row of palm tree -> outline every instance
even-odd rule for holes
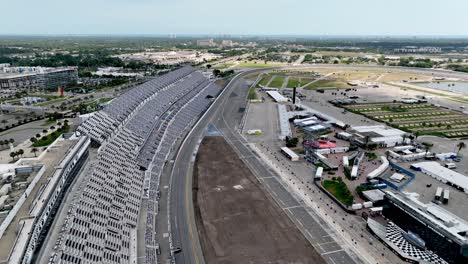
[[[11,156],[14,161],[17,156],[23,157],[22,156],[24,155],[24,151],[23,149],[19,149],[19,150],[15,152],[11,152],[10,154],[10,158]],[[36,148],[32,148],[31,151],[35,156],[36,158],[37,156],[37,152],[40,151]]]
[[[414,144],[415,139],[416,140],[417,140],[421,132],[417,131],[412,135],[409,135],[405,134],[401,137],[403,137],[403,142],[405,142],[408,137]],[[457,155],[459,154],[461,150],[466,148],[466,143],[462,141],[456,145],[457,151],[456,150]],[[426,154],[427,156],[427,154],[433,146],[433,144],[428,142],[423,142],[422,145],[424,145],[425,150]]]
[[[16,141],[12,138],[8,139],[10,140],[0,140],[0,146],[7,145],[10,143],[14,144],[13,143]]]
[[[21,156],[21,158],[24,153],[24,150],[23,149],[19,149],[19,150],[15,152],[11,152],[10,154],[10,158],[11,156],[14,161],[17,156]]]

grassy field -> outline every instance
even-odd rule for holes
[[[281,76],[277,76],[279,75],[273,77],[275,78],[270,82],[269,87],[276,88],[282,88],[282,87],[284,80],[285,77]]]
[[[255,90],[255,87],[251,87],[249,90],[247,98],[249,99],[247,100],[253,100],[258,99],[258,98],[257,94]]]
[[[218,64],[213,66],[214,69],[217,69],[222,70],[230,67],[236,64],[234,63],[221,63],[223,64]]]
[[[289,88],[298,87],[300,83],[298,78],[290,77],[288,80],[287,87]]]
[[[251,74],[246,76],[244,79],[255,81],[258,77],[259,73],[254,73],[256,74]]]
[[[262,78],[259,82],[258,82],[256,86],[258,87],[265,86],[267,85],[270,80],[271,80],[272,76],[268,75],[267,75],[263,77]]]
[[[301,87],[311,82],[314,79],[303,78],[293,77],[289,77],[289,79],[287,85],[288,88],[299,87]]]
[[[312,80],[313,82],[313,79],[303,78],[301,78],[299,84],[301,87],[311,82]]]
[[[319,81],[312,83],[306,86],[304,89],[308,90],[325,89],[334,89],[332,88],[344,89],[351,88],[350,86],[343,82],[336,81],[320,80]]]
[[[346,205],[352,205],[353,201],[353,197],[345,183],[339,180],[324,180],[321,185],[341,202]]]
[[[244,63],[240,63],[235,67],[244,68],[260,68],[271,67],[278,66],[281,64],[276,64],[270,63],[264,64],[266,63],[260,62],[256,63],[252,62],[246,62],[248,63],[242,62]]]

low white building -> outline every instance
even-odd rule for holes
[[[352,138],[352,134],[342,131],[342,132],[337,133],[336,136],[337,138],[345,140],[350,140]]]
[[[319,121],[317,120],[311,119],[309,120],[303,121],[296,124],[297,126],[304,127],[311,126],[319,123]]]
[[[298,125],[300,123],[307,121],[313,120],[317,120],[317,117],[313,116],[311,117],[309,117],[301,119],[296,119],[293,121],[294,125]]]
[[[390,177],[390,181],[391,180],[395,182],[400,183],[403,179],[404,181],[405,175],[400,173],[399,173],[395,173]]]
[[[367,177],[370,180],[375,178],[379,176],[389,167],[389,163],[388,159],[384,156],[380,156],[382,164],[377,168],[373,171],[368,174]]]
[[[393,147],[397,145],[409,142],[410,141],[407,137],[404,141],[404,137],[407,133],[401,130],[389,127],[382,125],[375,125],[373,126],[357,126],[353,127],[350,131],[353,135],[354,140],[361,144],[369,143],[373,143],[385,147]]]
[[[384,199],[385,194],[382,190],[378,189],[372,189],[374,190],[370,190],[364,191],[362,192],[363,196],[368,200],[374,203],[381,201],[385,200]]]
[[[293,151],[290,149],[286,147],[282,147],[281,150],[281,152],[285,155],[292,161],[297,161],[299,160],[299,156]]]
[[[434,178],[442,182],[453,186],[458,189],[462,190],[468,194],[468,177],[462,174],[442,166],[438,162],[431,161],[425,162],[415,163],[411,165],[412,168],[417,170]]]
[[[278,92],[276,91],[266,91],[267,94],[271,97],[272,97],[275,102],[279,103],[283,103],[288,101],[289,100]]]

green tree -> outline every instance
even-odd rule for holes
[[[378,58],[378,63],[381,65],[385,65],[385,58],[386,57],[382,56]]]
[[[457,153],[458,154],[462,149],[466,148],[466,146],[465,142],[459,142],[457,145],[458,150]]]
[[[423,142],[422,144],[424,145],[425,149],[426,157],[428,153],[433,146],[433,144],[428,142]]]
[[[14,161],[17,154],[16,153],[16,152],[10,152],[9,156],[10,154],[10,158],[11,156]]]
[[[18,155],[22,157],[23,153],[24,155],[24,150],[23,149],[19,149],[17,152]]]
[[[32,148],[31,151],[31,153],[34,153],[35,157],[37,157],[36,152],[37,154],[38,150],[37,148]]]
[[[298,138],[294,137],[290,138],[291,137],[286,137],[286,146],[289,147],[296,147],[298,143],[299,139],[298,141]]]
[[[213,75],[216,77],[218,77],[221,73],[222,72],[218,69],[214,69],[213,71]]]

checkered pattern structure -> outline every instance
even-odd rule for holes
[[[395,245],[406,254],[412,257],[432,263],[437,264],[449,264],[441,258],[430,250],[423,250],[415,246],[409,242],[405,239],[402,233],[404,232],[402,229],[392,222],[389,222],[386,227],[386,237],[389,241]]]

